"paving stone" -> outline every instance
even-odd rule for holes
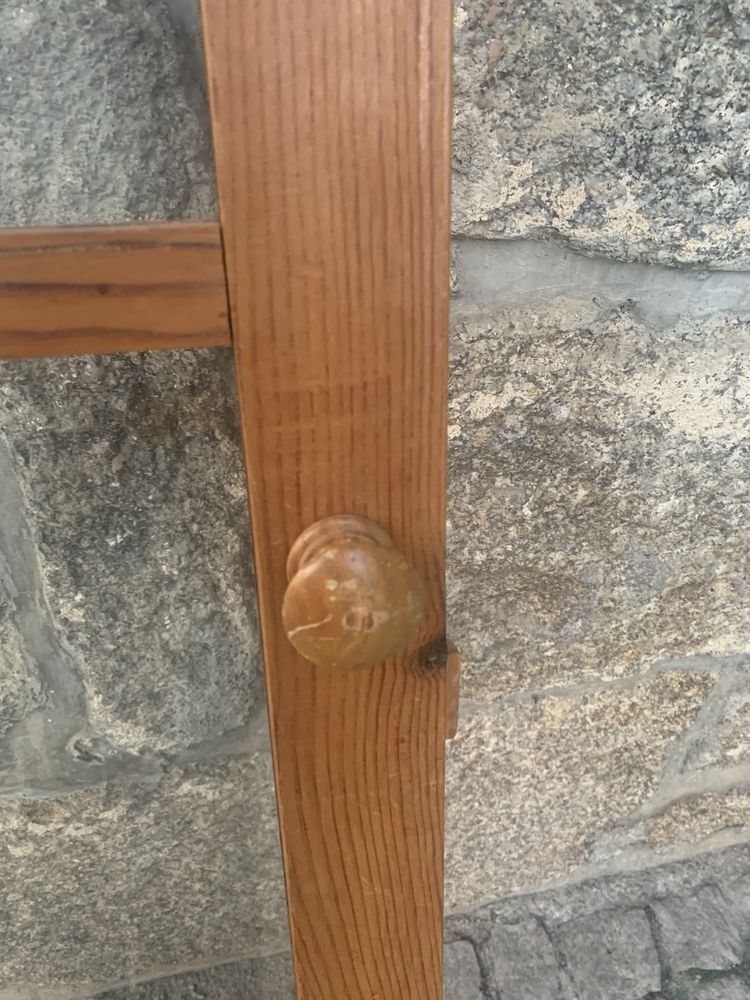
[[[475,950],[471,943],[467,941],[456,941],[445,946],[444,982],[445,1000],[483,1000],[480,973]]]
[[[705,887],[693,895],[685,897],[673,897],[653,903],[652,909],[656,920],[661,950],[668,969],[673,974],[691,969],[728,970],[741,962],[744,954],[744,944],[737,915],[733,910],[731,901],[717,887]]]
[[[563,995],[557,961],[552,944],[545,930],[539,922],[533,920],[511,925],[498,923],[493,928],[487,947],[487,951],[493,972],[493,982],[503,1000],[561,1000]]]
[[[578,1000],[639,1000],[662,986],[659,960],[646,913],[642,910],[600,912],[584,919],[572,921],[557,928],[554,934],[577,993]]]
[[[550,931],[559,925],[605,911],[622,911],[644,909],[655,900],[693,895],[708,884],[718,885],[731,904],[731,909],[737,916],[740,933],[750,940],[750,844],[742,843],[712,851],[698,852],[686,858],[644,865],[623,866],[621,870],[604,872],[593,866],[581,877],[549,887],[504,895],[485,905],[451,912],[446,920],[450,938],[470,938],[486,948],[496,926],[542,922]]]
[[[80,996],[81,984],[110,984],[141,976],[148,970],[222,961],[227,956],[287,949],[285,910],[270,759],[260,750],[247,758],[225,757],[206,762],[168,766],[162,775],[148,780],[123,780],[80,791],[18,800],[0,799],[0,939],[3,944],[0,965],[0,997],[31,987],[39,990],[69,987],[71,996]]]
[[[750,261],[750,171],[747,152],[748,111],[744,97],[750,83],[750,27],[745,0],[670,0],[657,4],[644,0],[615,5],[605,0],[531,0],[460,0],[456,8],[457,33],[454,227],[457,232],[488,237],[559,239],[574,247],[623,259],[743,267]]]
[[[290,958],[285,954],[213,967],[197,971],[183,973],[99,994],[95,1000],[294,1000],[295,992]]]

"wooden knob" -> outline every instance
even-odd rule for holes
[[[353,669],[376,665],[395,655],[415,636],[424,612],[423,587],[415,570],[395,548],[389,535],[379,524],[364,517],[341,515],[327,518],[313,524],[300,535],[290,550],[287,563],[288,586],[282,608],[283,623],[290,642],[302,656],[320,666]]]

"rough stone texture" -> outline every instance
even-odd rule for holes
[[[546,930],[538,920],[528,920],[513,924],[498,923],[493,929],[487,947],[492,980],[497,986],[503,1000],[561,1000],[563,987],[561,981],[561,974],[553,945]]]
[[[566,924],[557,930],[555,936],[579,1000],[601,1000],[605,996],[610,1000],[637,1000],[662,986],[659,960],[646,913],[642,909],[622,912],[601,912],[592,917]]]
[[[676,980],[669,992],[665,995],[664,1000],[750,1000],[750,984],[745,976],[716,976],[709,974],[680,978]],[[660,1000],[661,995],[654,999]]]
[[[261,725],[259,662],[244,485],[228,351],[8,363],[0,368],[0,580],[2,587],[0,701],[0,997],[60,1000],[94,994],[100,986],[185,964],[219,961],[286,945],[286,924],[270,763],[261,737],[248,738],[246,724]],[[40,6],[11,0],[2,6],[0,41],[6,114],[0,115],[0,153],[3,163],[0,222],[15,225],[214,216],[213,179],[204,90],[196,71],[194,41],[175,31],[164,3],[131,4],[113,0],[51,1]]]
[[[633,812],[655,791],[666,745],[689,727],[713,682],[710,676],[675,673],[654,677],[636,686],[613,687],[581,696],[550,695],[488,708],[464,709],[459,737],[449,748],[447,797],[448,835],[447,897],[449,908],[462,908],[490,895],[531,888],[568,874],[587,861],[587,845],[593,834]]]
[[[491,906],[454,917],[448,926],[460,939],[473,941],[482,959],[486,995],[494,1000],[561,998],[565,1000],[714,1000],[736,1000],[747,997],[750,974],[748,951],[736,950],[732,966],[723,946],[694,949],[702,961],[687,972],[677,973],[671,965],[668,940],[661,933],[661,920],[654,911],[680,914],[681,926],[676,939],[679,948],[706,932],[715,945],[719,939],[711,920],[721,927],[733,927],[744,943],[750,943],[750,897],[747,893],[750,849],[745,845],[677,864],[594,879],[566,887],[508,898]],[[538,977],[540,964],[545,969],[546,980]],[[736,937],[732,937],[732,949],[737,949]],[[559,986],[544,986],[551,981]]]
[[[655,902],[652,907],[663,958],[671,973],[679,973],[698,967],[724,971],[732,968],[742,962],[744,951],[743,936],[731,903],[718,888],[705,887],[693,896],[686,898],[676,898]]]
[[[748,112],[744,95],[750,83],[750,20],[745,0],[667,0],[659,5],[646,0],[617,5],[603,0],[517,0],[511,4],[487,0],[460,0],[456,8],[457,60],[454,227],[458,233],[482,236],[558,238],[577,248],[621,259],[747,267],[750,256],[750,177],[747,146]]]
[[[542,923],[551,939],[555,937],[556,929],[573,921],[580,922],[582,946],[592,946],[590,938],[582,932],[585,928],[596,937],[597,921],[590,919],[593,915],[644,910],[648,912],[655,901],[691,898],[707,886],[718,887],[726,898],[728,909],[744,937],[750,938],[750,845],[745,843],[666,864],[605,872],[599,871],[590,877],[531,892],[507,895],[485,906],[453,914],[447,923],[450,940],[473,940],[484,956],[485,967],[490,963],[492,936],[499,927],[534,921]]]
[[[24,647],[23,638],[16,624],[17,611],[10,588],[13,582],[3,578],[3,566],[0,562],[0,736],[22,718],[29,714],[38,704],[41,696],[41,684]]]
[[[706,841],[715,830],[735,830],[746,836],[750,823],[750,791],[730,788],[678,800],[649,820],[647,824],[648,841],[658,849],[668,849],[682,843],[705,846]]]
[[[705,709],[704,724],[695,738],[685,745],[684,751],[676,765],[682,773],[697,772],[720,768],[740,768],[750,763],[750,743],[747,738],[750,731],[750,691],[744,677],[736,679],[726,678]]]
[[[639,672],[656,660],[703,654],[744,654],[750,647],[750,542],[744,501],[750,427],[750,321],[719,313],[698,323],[687,319],[657,333],[640,319],[632,302],[613,305],[590,298],[549,300],[542,305],[459,313],[454,330],[450,406],[449,596],[452,632],[460,639],[466,660],[462,692],[471,698],[495,698],[512,691],[568,683],[590,677],[613,678]]]
[[[44,628],[39,628],[39,620],[43,619],[42,598],[38,584],[39,574],[35,551],[23,533],[24,521],[23,500],[11,468],[10,457],[0,437],[0,585],[0,759],[7,754],[4,738],[15,724],[29,715],[39,706],[43,697],[42,662],[44,658],[42,647]],[[0,762],[0,776],[5,767]]]
[[[0,115],[0,160],[3,165],[3,181],[0,191],[0,222],[15,225],[117,221],[151,218],[213,217],[215,211],[211,146],[203,88],[195,86],[194,42],[175,30],[164,2],[131,3],[126,0],[47,0],[41,5],[22,0],[5,0],[2,7],[2,34],[0,43],[3,71],[3,107],[13,111]]]
[[[446,945],[445,950],[444,980],[445,984],[445,1000],[483,1000],[480,973],[475,950],[472,944],[466,941],[457,941]]]
[[[123,981],[150,968],[223,960],[238,954],[261,952],[285,947],[283,890],[269,760],[266,752],[240,758],[221,757],[205,762],[170,766],[150,781],[120,781],[58,796],[0,801],[0,882],[2,886],[0,990],[21,989],[26,983],[45,988]]]
[[[246,493],[238,440],[230,359],[222,352],[173,352],[126,356],[5,363],[0,384],[0,430],[8,441],[16,476],[28,502],[30,526],[42,567],[48,602],[73,656],[86,690],[90,730],[126,751],[182,747],[213,737],[246,722],[260,689],[260,662],[246,513]]]
[[[235,963],[158,979],[143,984],[130,986],[100,994],[95,1000],[294,1000],[294,985],[290,959],[287,955]]]

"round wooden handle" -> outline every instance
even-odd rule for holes
[[[376,665],[392,657],[415,636],[424,612],[423,586],[415,570],[395,548],[389,535],[378,523],[362,517],[342,515],[324,519],[307,528],[292,545],[287,562],[288,585],[282,608],[283,623],[290,642],[302,656],[320,666],[354,669]]]

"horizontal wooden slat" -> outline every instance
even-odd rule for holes
[[[220,228],[215,222],[165,223],[49,229],[0,229],[0,358],[14,358],[231,345]]]

